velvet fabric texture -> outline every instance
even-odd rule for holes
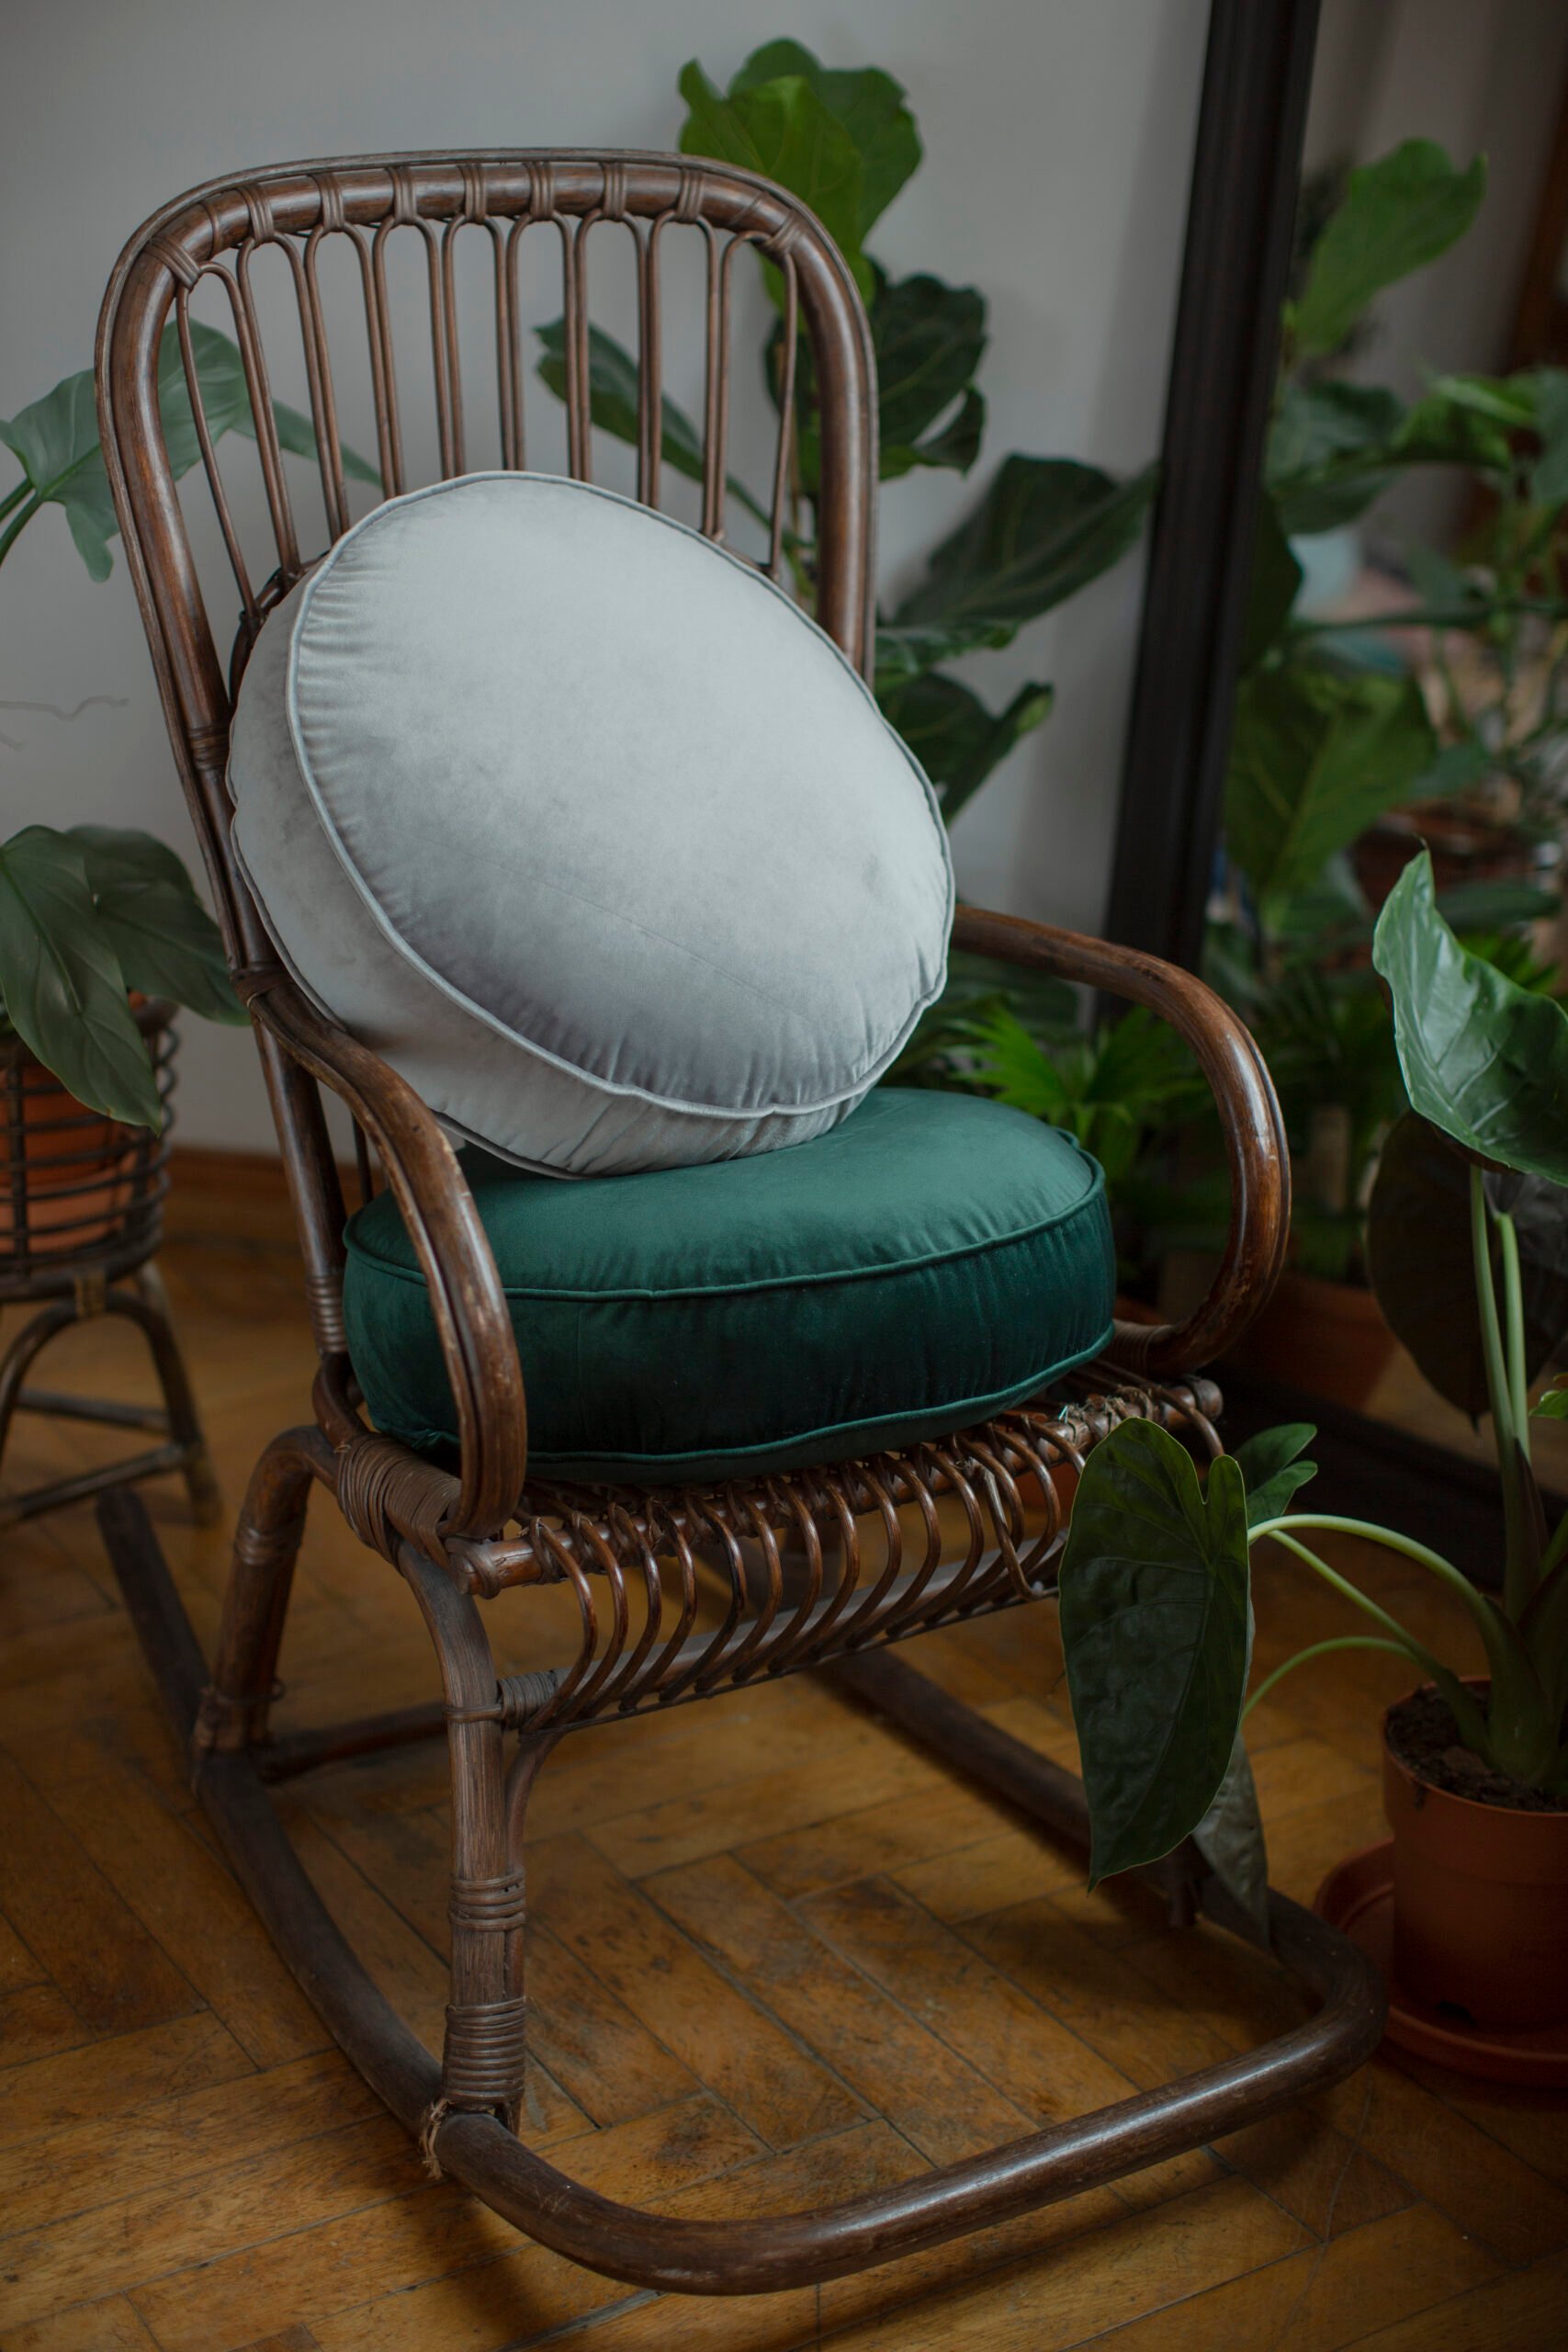
[[[560,1186],[469,1148],[462,1161],[511,1306],[526,1384],[532,1469],[559,1478],[657,1484],[715,1479],[840,1460],[956,1430],[1034,1394],[1109,1340],[1115,1264],[1102,1174],[1071,1137],[996,1102],[933,1091],[880,1089],[827,1136],[792,1148],[724,1162]],[[344,1306],[352,1362],[377,1425],[422,1452],[449,1461],[457,1446],[455,1416],[426,1292],[393,1198],[384,1193],[349,1222]]]
[[[265,624],[238,695],[230,764],[236,851],[282,956],[312,1000],[393,1063],[453,1129],[521,1164],[562,1176],[686,1164],[797,1143],[830,1129],[886,1071],[943,982],[953,894],[945,835],[926,778],[834,643],[755,567],[638,503],[580,483],[511,472],[461,477],[384,503],[345,535]]]

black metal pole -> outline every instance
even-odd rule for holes
[[[1162,449],[1162,482],[1151,542],[1106,931],[1111,939],[1195,966],[1221,818],[1223,786],[1258,512],[1258,486],[1277,359],[1280,307],[1285,295],[1319,0],[1213,0]]]

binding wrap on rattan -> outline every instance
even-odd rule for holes
[[[433,1494],[431,1466],[389,1438],[365,1432],[337,1449],[337,1499],[344,1515],[360,1540],[396,1566],[400,1538],[411,1542],[428,1555],[440,1558],[443,1548],[441,1521],[460,1490],[455,1477],[442,1480],[448,1492]]]
[[[520,1996],[502,2001],[446,2007],[441,2093],[425,2112],[418,2139],[426,2171],[434,2178],[442,2175],[434,2144],[448,2112],[494,2111],[512,2129],[525,2091],[526,1998]]]

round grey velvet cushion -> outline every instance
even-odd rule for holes
[[[547,476],[468,475],[382,505],[348,534],[266,623],[242,684],[231,751],[236,848],[282,953],[312,997],[403,1071],[449,1125],[513,1159],[559,1174],[693,1163],[809,1139],[846,1116],[889,1065],[942,983],[953,892],[944,832],[926,780],[834,643],[754,568],[630,500]]]

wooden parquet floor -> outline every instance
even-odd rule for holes
[[[449,2183],[426,2180],[413,2148],[336,2052],[211,1848],[117,1598],[90,1512],[78,1508],[10,1534],[0,1567],[0,2345],[15,2352],[493,2352],[550,2341],[598,2352],[784,2352],[829,2342],[844,2352],[1549,2352],[1568,2343],[1568,2100],[1488,2086],[1384,2056],[1335,2093],[1154,2172],[930,2255],[818,2290],[718,2302],[631,2293],[520,2239]],[[867,1715],[805,1678],[659,1718],[575,1736],[549,1763],[532,1821],[533,2138],[605,2191],[692,2213],[786,2210],[916,2171],[1203,2062],[1279,2024],[1292,2002],[1266,1963],[1204,1931],[1170,1936],[1138,1892],[1085,1894],[1078,1866]],[[374,1973],[434,2045],[444,1996],[446,1829],[441,1752],[426,1747],[328,1770],[290,1789],[291,1821],[312,1875]],[[239,1183],[177,1201],[165,1267],[231,1501],[261,1442],[304,1411],[309,1360],[298,1269],[270,1200]],[[1382,1834],[1374,1767],[1376,1707],[1401,1681],[1393,1662],[1358,1653],[1293,1677],[1253,1720],[1277,1883],[1307,1900],[1329,1862]],[[284,1667],[296,1723],[430,1696],[431,1668],[407,1593],[321,1509],[308,1536]],[[1053,1756],[1073,1754],[1051,1611],[1039,1607],[916,1644],[923,1669]],[[193,1531],[172,1481],[144,1490],[201,1632],[210,1635],[224,1561],[223,1533]],[[1259,1658],[1338,1624],[1331,1607],[1280,1561],[1260,1575]],[[75,1334],[49,1377],[147,1393],[126,1333]],[[89,1458],[95,1436],[32,1419],[15,1442],[13,1480]],[[1442,1603],[1385,1562],[1368,1572],[1415,1623],[1452,1630]],[[499,1603],[510,1663],[523,1663],[527,1594]]]

